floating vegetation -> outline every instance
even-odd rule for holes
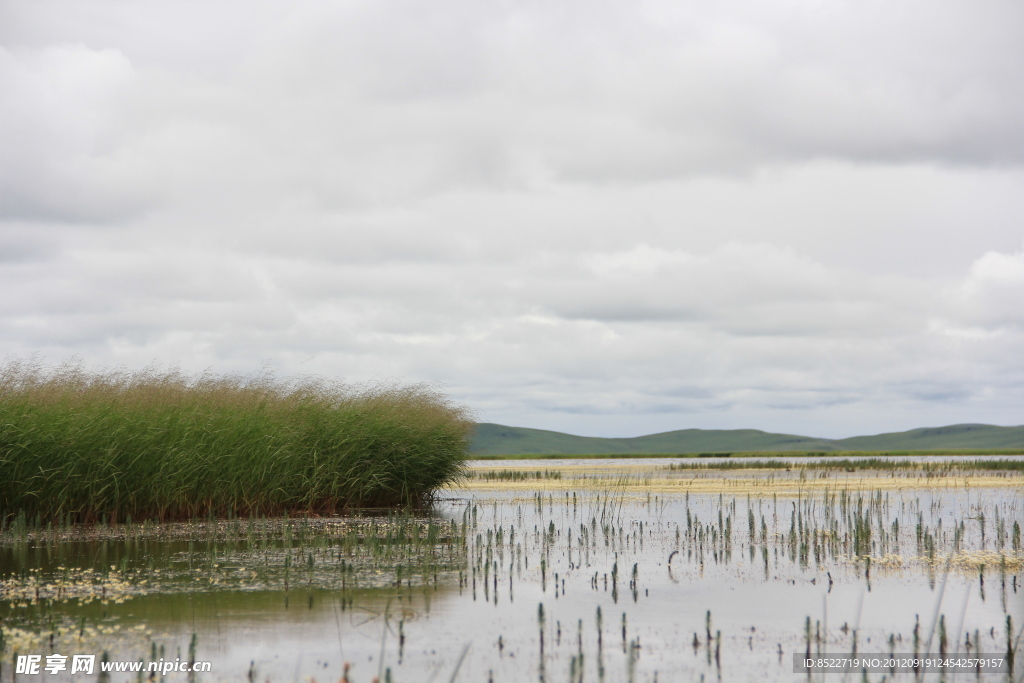
[[[143,648],[151,642],[152,632],[141,624],[129,629],[123,629],[120,624],[85,623],[64,619],[57,623],[48,624],[45,629],[31,628],[5,627],[3,637],[6,650],[12,653],[52,652],[100,652],[111,649],[113,643],[117,643],[122,647],[133,646],[137,649]]]
[[[83,605],[97,600],[102,604],[120,604],[139,592],[140,586],[135,586],[117,571],[116,565],[108,572],[98,572],[90,568],[85,569],[78,567],[67,568],[58,566],[52,576],[41,576],[39,568],[30,568],[24,575],[0,579],[0,593],[16,607],[26,607],[44,601],[70,602],[75,601]]]

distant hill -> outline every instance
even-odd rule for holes
[[[479,423],[471,442],[472,453],[480,455],[543,454],[686,453],[801,451],[879,451],[967,449],[1020,449],[1024,453],[1024,426],[1008,427],[978,424],[964,424],[834,440],[785,434],[779,434],[750,429],[728,430],[687,429],[629,438],[606,438],[577,436],[554,431],[507,426],[491,423]]]
[[[942,427],[914,429],[909,431],[848,438],[834,441],[842,450],[912,450],[935,449],[1009,449],[1024,448],[1024,426],[1006,427],[981,424],[961,424]]]

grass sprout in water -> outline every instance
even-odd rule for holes
[[[7,527],[0,542],[5,663],[17,648],[61,646],[80,622],[93,629],[118,627],[96,644],[125,657],[186,656],[195,636],[196,656],[215,663],[210,680],[397,682],[457,681],[794,681],[792,654],[983,653],[1020,656],[1018,632],[1024,621],[1021,533],[1024,482],[972,468],[929,473],[923,468],[790,468],[673,470],[657,465],[604,462],[541,468],[482,465],[436,500],[430,513],[289,519],[257,517],[187,523],[49,527],[24,519]],[[953,680],[950,676],[858,672],[851,680]],[[1006,674],[972,674],[962,680],[1007,681]]]

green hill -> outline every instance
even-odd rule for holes
[[[842,450],[913,450],[936,449],[1014,449],[1024,447],[1024,426],[1006,427],[981,424],[961,424],[942,427],[916,429],[904,432],[888,433],[871,436],[852,437],[835,441]]]
[[[685,453],[800,451],[875,451],[981,449],[1020,449],[1024,453],[1024,426],[1009,427],[975,424],[956,425],[834,440],[795,435],[771,433],[753,429],[719,430],[686,429],[630,438],[606,438],[577,436],[554,431],[507,426],[490,423],[479,423],[472,438],[471,449],[475,455],[534,454],[538,455],[579,454]]]
[[[755,451],[801,451],[836,450],[829,440],[796,435],[772,433],[750,429],[728,430],[712,430],[688,429],[661,433],[621,440],[631,444],[636,451],[654,453],[691,453],[714,452]]]

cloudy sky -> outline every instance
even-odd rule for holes
[[[177,364],[190,371],[250,372],[268,364],[279,373],[437,383],[487,421],[604,436],[628,436],[680,428],[756,428],[837,437],[961,422],[1024,424],[1024,5],[1018,0],[382,0],[294,1],[0,0],[0,355],[58,362],[75,354],[95,366]]]

